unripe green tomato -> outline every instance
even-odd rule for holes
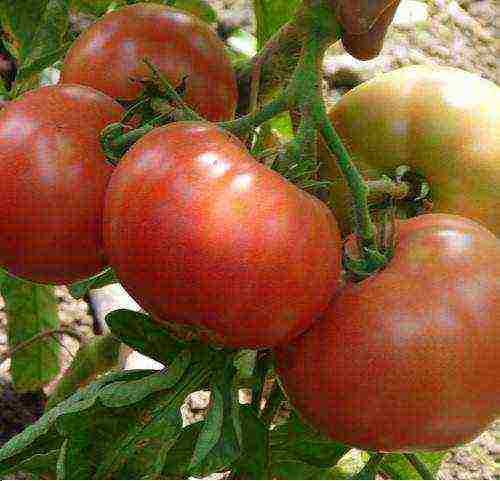
[[[396,167],[406,164],[428,181],[435,211],[461,215],[478,221],[498,236],[500,231],[500,88],[491,82],[473,74],[454,68],[413,66],[380,75],[348,92],[330,111],[330,118],[357,165],[368,179],[378,178],[382,174],[393,174]],[[327,156],[329,160],[329,176],[334,182],[331,192],[333,210],[344,232],[349,232],[349,198],[346,186],[332,156]]]

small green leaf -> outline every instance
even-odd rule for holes
[[[245,349],[241,349],[236,355],[234,359],[234,366],[236,367],[239,377],[243,379],[247,379],[253,376],[256,364],[257,356],[257,351],[253,350]]]
[[[243,445],[242,454],[233,467],[232,472],[233,479],[270,479],[268,468],[269,459],[268,436],[269,432],[267,428],[257,416],[254,409],[250,406],[241,406],[241,416],[242,430],[245,434],[243,438]]]
[[[125,309],[120,309],[112,312],[107,315],[105,320],[112,333],[124,343],[140,353],[157,361],[165,365],[170,364],[180,351],[184,349],[187,345],[171,337],[166,330],[151,320],[151,317],[145,314]]]
[[[223,409],[221,435],[216,443],[205,458],[194,469],[190,469],[189,475],[197,477],[205,477],[212,473],[228,469],[241,454],[241,445],[238,438],[239,414],[236,410],[239,410],[240,405],[235,403],[235,380],[236,370],[234,366],[234,360],[233,356],[227,356],[219,371],[215,372],[212,378],[212,385],[217,387],[218,391],[222,396],[223,404]]]
[[[270,38],[286,23],[291,20],[297,8],[302,2],[302,0],[254,0],[254,9],[257,27],[256,26],[258,45],[260,50]]]
[[[77,389],[88,384],[93,379],[98,375],[102,374],[117,366],[119,358],[121,342],[110,334],[102,336],[98,336],[94,338],[88,343],[80,347],[69,368],[57,385],[47,402],[46,411],[51,409],[74,393]]]
[[[73,43],[69,41],[62,44],[56,49],[42,53],[39,57],[29,59],[19,68],[16,80],[17,83],[22,82],[36,74],[40,73],[47,67],[51,66],[65,55]]]
[[[31,86],[31,77],[52,64],[63,56],[69,46],[65,39],[69,24],[69,0],[3,0],[0,4],[0,17],[4,30],[8,33],[9,49],[18,60],[18,68],[15,86],[16,96]]]
[[[173,388],[180,380],[184,375],[191,361],[191,354],[189,350],[184,350],[175,359],[166,372],[164,370],[156,372],[142,379],[129,382],[122,381],[110,384],[100,391],[99,398],[104,405],[111,408],[127,406],[139,402],[151,394],[163,390]]]
[[[104,14],[107,10],[113,1],[114,0],[70,0],[70,4],[73,9],[79,10],[85,13],[90,14],[96,16],[100,16]]]
[[[168,461],[164,466],[161,476],[162,479],[181,479],[188,478],[188,467],[191,461],[197,440],[205,421],[200,421],[183,428],[176,442],[169,452],[168,455]]]
[[[62,416],[74,414],[78,415],[92,407],[96,401],[99,390],[109,383],[126,379],[134,380],[147,375],[152,371],[125,371],[127,372],[111,373],[101,378],[85,388],[78,391],[63,402],[44,414],[39,420],[11,439],[0,448],[0,475],[5,470],[22,462],[37,454],[45,454],[55,449],[60,449],[63,439],[56,428],[56,423]]]
[[[87,294],[89,290],[94,289],[98,289],[106,286],[112,284],[119,282],[114,272],[110,267],[101,273],[88,279],[83,280],[73,284],[68,287],[69,292],[71,296],[77,299],[81,299]]]
[[[46,331],[57,329],[59,325],[59,320],[57,308],[57,300],[52,286],[42,286],[9,276],[3,281],[0,292],[4,299],[8,320],[8,332],[9,348],[14,349],[22,343],[30,340],[35,336]],[[46,336],[17,351],[12,355],[10,371],[15,389],[20,392],[32,392],[38,390],[51,381],[59,372],[59,343],[51,337]]]
[[[288,421],[271,432],[270,438],[271,446],[286,450],[293,454],[295,458],[317,467],[325,468],[334,466],[349,450],[347,446],[329,439],[318,433],[302,422],[294,411]]]
[[[0,289],[2,288],[2,284],[8,279],[8,275],[6,271],[4,269],[0,268]]]
[[[112,437],[106,441],[106,447],[102,447],[103,455],[99,450],[95,450],[96,479],[106,479],[112,477],[136,479],[144,477],[147,472],[160,471],[164,467],[156,465],[158,453],[168,444],[168,451],[172,446],[172,437],[176,437],[180,431],[182,426],[180,408],[188,394],[199,389],[203,383],[207,381],[210,371],[207,366],[189,366],[181,382],[174,389],[159,391],[140,402],[124,408],[106,408],[106,412],[115,416],[126,416],[133,418],[133,422],[121,428],[121,433],[116,432]],[[167,438],[162,436],[166,433],[170,433]]]
[[[211,406],[206,420],[197,442],[195,450],[189,466],[190,470],[202,463],[221,438],[224,415],[223,397],[219,389],[215,384],[211,388]]]
[[[56,471],[54,468],[57,462],[59,454],[59,450],[56,449],[43,454],[36,454],[29,458],[4,471],[0,471],[3,476],[20,473],[29,474],[39,479],[54,479],[56,476]]]
[[[214,10],[206,0],[166,0],[164,3],[170,6],[172,6],[188,12],[202,19],[208,23],[213,23],[217,21],[217,16]]]

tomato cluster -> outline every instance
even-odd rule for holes
[[[360,282],[342,281],[342,241],[336,217],[346,227],[346,189],[333,161],[329,157],[333,210],[254,159],[238,139],[211,122],[175,122],[148,132],[124,155],[115,169],[106,161],[99,139],[102,128],[121,119],[125,111],[118,102],[136,100],[149,73],[141,60],[148,56],[174,86],[183,86],[185,101],[209,121],[226,120],[234,117],[237,95],[235,76],[222,44],[207,26],[187,13],[159,5],[138,4],[112,12],[89,28],[75,43],[64,62],[61,84],[27,93],[0,112],[0,166],[7,181],[0,192],[0,264],[16,275],[41,283],[69,283],[90,276],[110,264],[127,290],[158,322],[196,329],[202,339],[231,348],[275,348],[277,368],[290,399],[309,423],[335,439],[365,449],[387,451],[443,449],[470,439],[500,414],[499,357],[496,352],[500,341],[500,279],[498,131],[498,87],[456,70],[411,68],[379,77],[345,96],[332,110],[333,123],[367,177],[388,173],[401,164],[409,165],[429,181],[436,213],[397,222],[394,255],[385,268]],[[370,28],[392,15],[398,1],[380,1],[372,12]],[[353,11],[341,10],[341,20],[349,25]],[[352,238],[343,247],[352,255],[357,255]]]

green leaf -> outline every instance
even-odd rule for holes
[[[46,411],[51,409],[74,393],[77,389],[88,384],[93,379],[97,376],[104,373],[117,366],[119,358],[121,342],[110,334],[102,336],[98,336],[94,338],[88,343],[80,347],[69,368],[57,385],[47,402]]]
[[[139,422],[143,410],[141,405],[135,405],[131,408],[121,409],[110,409],[102,406],[97,399],[90,409],[76,413],[68,413],[58,418],[56,425],[61,435],[68,440],[67,451],[64,461],[64,475],[70,477],[76,473],[72,471],[76,465],[81,471],[82,479],[93,478],[100,464],[108,453],[113,450],[113,445],[117,439],[122,439],[129,429]]]
[[[206,0],[168,0],[163,3],[172,6],[188,12],[200,18],[208,23],[213,23],[217,21],[217,16],[214,10]]]
[[[96,16],[100,16],[104,14],[107,10],[113,1],[114,0],[70,0],[70,6],[74,9],[82,11],[82,12]]]
[[[29,474],[39,479],[55,479],[56,475],[56,471],[54,468],[57,462],[59,454],[59,450],[56,449],[43,454],[36,454],[11,468],[6,470],[1,473],[4,476],[20,473]]]
[[[4,269],[0,268],[0,289],[2,288],[2,284],[8,279],[8,274]]]
[[[173,360],[187,345],[171,337],[166,330],[151,320],[151,317],[145,314],[125,309],[120,309],[112,312],[107,315],[105,320],[112,333],[124,343],[140,353],[157,361],[165,365],[170,364]]]
[[[112,477],[131,479],[143,478],[146,473],[161,471],[164,467],[158,464],[158,453],[162,453],[166,456],[165,449],[170,450],[182,427],[180,408],[186,397],[191,392],[200,389],[202,383],[206,382],[210,372],[207,367],[198,365],[189,368],[181,381],[174,389],[166,390],[155,393],[138,403],[129,406],[126,410],[122,408],[107,409],[108,417],[122,411],[121,416],[127,416],[133,418],[133,422],[123,427],[122,433],[116,432],[111,438],[106,440],[106,447],[100,448],[106,454],[95,460],[97,468],[95,477],[99,479],[106,479]]]
[[[380,470],[388,475],[393,479],[423,479],[403,454],[390,454],[385,456],[380,466]],[[439,469],[446,452],[431,452],[427,453],[417,453],[420,460],[425,463],[431,474],[435,476]]]
[[[83,280],[73,284],[68,287],[69,292],[71,296],[77,299],[81,299],[87,294],[89,290],[94,289],[98,289],[106,286],[112,284],[119,282],[114,272],[110,267],[101,273],[88,279]]]
[[[294,411],[287,422],[271,432],[270,439],[271,447],[288,451],[297,459],[305,462],[311,465],[322,468],[332,467],[351,449],[342,444],[331,440],[321,435],[302,422]]]
[[[198,464],[194,469],[189,469],[189,475],[197,477],[205,477],[212,473],[228,469],[233,462],[241,455],[241,446],[238,437],[238,427],[235,428],[235,423],[239,421],[239,413],[235,413],[235,404],[234,399],[235,391],[233,382],[236,374],[236,370],[233,364],[234,360],[232,355],[226,359],[222,372],[215,372],[212,383],[222,395],[223,405],[223,409],[221,435],[218,438],[218,440],[208,454],[204,457],[203,462]],[[195,465],[192,462],[190,466]],[[237,407],[239,411],[239,403]]]
[[[59,47],[54,50],[45,52],[38,57],[33,58],[27,61],[19,68],[16,80],[17,85],[16,89],[19,93],[26,90],[23,85],[19,89],[19,83],[31,78],[34,75],[42,72],[45,68],[50,66],[56,62],[64,56],[72,45],[72,41],[69,41],[64,43]]]
[[[59,328],[59,321],[57,309],[57,300],[52,286],[44,286],[31,283],[10,276],[1,284],[1,294],[4,298],[8,321],[8,330],[9,348],[11,349],[43,332]],[[17,351],[12,355],[10,371],[15,389],[20,392],[32,392],[38,390],[51,381],[59,372],[59,343],[51,337],[46,337],[35,341],[28,346]]]
[[[118,463],[111,468],[116,471],[121,468],[121,464],[128,459],[134,459],[134,438],[129,437],[131,433],[143,435],[137,448],[139,452],[146,452],[152,444],[157,443],[161,440],[167,426],[163,425],[159,426],[159,416],[155,412],[161,405],[165,396],[169,397],[170,393],[159,393],[131,407],[110,409],[102,405],[98,399],[99,394],[108,384],[125,380],[132,382],[145,377],[153,371],[128,371],[119,373],[112,373],[91,384],[84,392],[84,399],[87,409],[75,409],[75,406],[66,408],[58,417],[55,424],[59,433],[68,440],[64,455],[60,459],[60,472],[70,479],[84,479],[93,477],[107,457],[112,456],[114,460],[119,459],[122,463]],[[123,450],[117,453],[114,447],[126,442],[126,455],[122,459]],[[156,454],[149,453],[147,457],[152,462],[157,459]],[[146,466],[144,459],[137,465]],[[180,419],[180,415],[176,413],[175,417]],[[177,429],[181,430],[181,423]],[[156,429],[153,433],[152,428]]]
[[[217,386],[213,385],[211,388],[211,404],[210,409],[200,434],[198,438],[194,453],[189,466],[190,470],[202,463],[221,438],[224,415],[224,410],[222,394]]]
[[[241,379],[247,379],[253,376],[256,364],[257,356],[257,350],[241,349],[236,355],[234,359],[234,365],[237,369],[238,375]]]
[[[332,468],[320,468],[306,463],[297,459],[292,455],[286,451],[278,451],[273,453],[271,471],[271,479],[286,479],[291,480],[314,479],[322,480],[325,479],[337,479],[335,472]]]
[[[270,38],[286,23],[291,20],[298,6],[302,3],[301,0],[254,0],[254,9],[256,20],[256,25],[258,48],[261,49]]]
[[[9,48],[18,60],[18,69],[15,89],[18,94],[25,89],[24,83],[30,79],[33,75],[40,72],[46,67],[51,65],[63,56],[69,47],[69,43],[64,40],[69,26],[69,0],[1,0],[0,7],[0,16],[3,28],[9,34]]]
[[[204,424],[204,421],[200,421],[183,428],[177,441],[168,453],[167,462],[164,466],[161,476],[162,479],[183,479],[189,477],[188,468],[192,458],[197,440]]]
[[[268,457],[269,453],[268,440],[268,436],[269,432],[267,428],[257,416],[254,409],[250,406],[241,406],[240,416],[241,414],[242,431],[244,432],[242,452],[241,456],[232,468],[232,475],[233,479],[269,479],[268,465],[269,463]]]
[[[85,388],[77,392],[63,402],[44,414],[39,420],[11,439],[0,448],[0,475],[6,470],[38,454],[46,454],[55,449],[59,449],[63,442],[63,439],[56,428],[56,423],[60,417],[70,414],[79,414],[91,408],[95,403],[99,390],[109,383],[126,379],[134,380],[147,375],[152,371],[125,371],[127,372],[111,373],[101,378]]]
[[[142,400],[146,397],[156,392],[167,389],[173,388],[181,379],[184,375],[191,361],[191,354],[189,350],[184,350],[175,359],[166,372],[164,370],[156,372],[142,379],[130,382],[121,381],[110,384],[100,391],[99,398],[104,405],[111,408],[128,406]]]

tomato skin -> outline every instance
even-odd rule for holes
[[[88,85],[114,98],[131,101],[141,93],[141,83],[130,79],[150,78],[150,71],[142,61],[146,57],[160,69],[174,86],[178,86],[187,77],[184,100],[207,119],[213,121],[228,120],[234,117],[237,101],[237,91],[235,75],[223,44],[209,26],[191,14],[169,7],[160,5],[139,3],[121,8],[106,15],[94,24],[78,38],[67,54],[61,74],[61,82]]]
[[[105,190],[113,169],[106,161],[99,142],[99,133],[109,123],[119,121],[125,110],[111,98],[91,88],[75,85],[45,87],[26,93],[0,112],[0,171],[4,182],[0,191],[0,266],[7,268],[12,274],[38,283],[67,284],[96,274],[106,266],[102,244],[102,214]]]
[[[385,270],[357,284],[350,284],[333,300],[322,319],[292,344],[277,351],[277,368],[290,398],[296,407],[311,424],[334,439],[359,448],[384,452],[445,449],[472,439],[500,414],[500,386],[498,382],[500,333],[500,241],[480,225],[461,217],[441,214],[428,214],[400,223],[395,257]]]
[[[331,110],[330,116],[335,128],[352,154],[355,162],[367,178],[378,178],[382,173],[391,174],[398,165],[408,165],[428,179],[435,211],[465,216],[481,223],[496,235],[500,235],[500,188],[500,131],[500,88],[491,82],[469,73],[454,68],[414,66],[400,69],[378,76],[347,93]],[[334,162],[330,157],[330,176],[335,182],[332,192],[332,202],[335,206],[334,212],[344,232],[349,231],[347,189]]]
[[[269,347],[287,341],[307,328],[318,314],[326,308],[339,282],[341,245],[336,221],[325,205],[253,159],[240,141],[210,124],[181,122],[156,129],[141,139],[123,158],[113,175],[106,196],[104,235],[105,248],[112,266],[125,287],[154,317],[211,330],[221,344],[234,347]]]

